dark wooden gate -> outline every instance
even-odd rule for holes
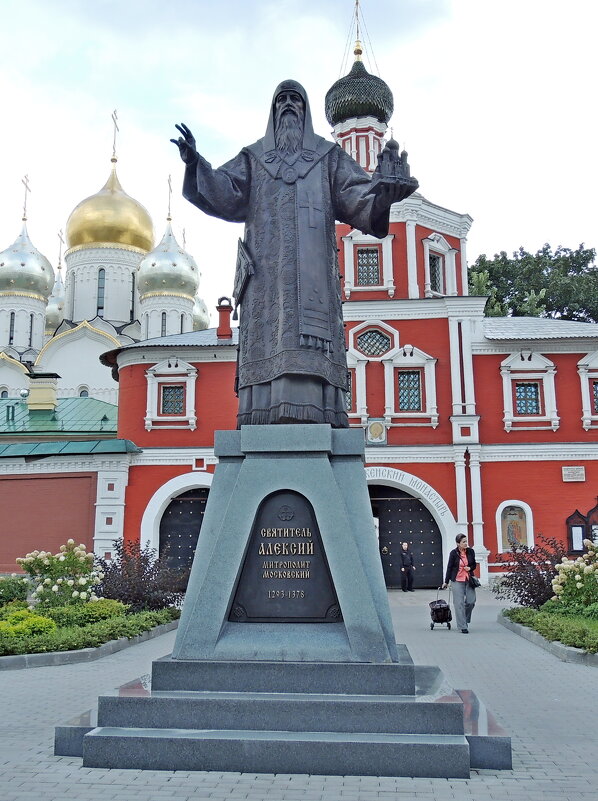
[[[443,564],[441,534],[437,524],[432,515],[422,502],[402,490],[380,485],[369,485],[369,490],[373,513],[379,524],[379,547],[386,584],[388,588],[401,588],[401,563],[400,556],[401,544],[404,540],[409,543],[415,561],[414,588],[435,588],[441,586],[443,579],[442,570]]]
[[[191,567],[202,523],[209,490],[205,488],[198,488],[188,491],[174,498],[167,507],[160,522],[159,545],[160,556],[168,546],[168,562],[171,567],[176,568],[187,569]]]

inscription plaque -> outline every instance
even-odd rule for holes
[[[339,622],[342,618],[312,505],[304,496],[289,490],[269,495],[259,507],[249,540],[229,617],[231,622]]]

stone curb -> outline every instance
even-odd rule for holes
[[[558,658],[562,661],[575,663],[593,667],[598,667],[598,654],[591,654],[581,649],[565,645],[556,641],[549,641],[536,631],[513,621],[506,617],[502,613],[498,613],[497,622],[516,634],[546,650]]]
[[[109,641],[95,648],[88,648],[72,651],[64,651],[4,656],[0,657],[0,670],[9,670],[79,663],[93,661],[145,641],[159,636],[177,628],[179,620],[175,620],[158,626],[130,639],[125,637]]]

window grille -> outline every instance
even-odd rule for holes
[[[136,278],[135,273],[132,273],[131,278],[131,300],[130,317],[130,321],[133,322],[135,318],[135,298],[136,282]]]
[[[348,372],[347,377],[347,383],[348,389],[344,392],[345,410],[348,412],[350,412],[353,406],[353,377],[351,372]]]
[[[443,293],[442,258],[440,255],[434,254],[430,254],[429,257],[430,279],[430,287],[432,291],[441,294]]]
[[[9,337],[8,344],[10,345],[14,344],[15,319],[15,313],[11,311],[10,315],[9,330]]]
[[[376,329],[371,329],[358,336],[356,341],[357,347],[364,355],[371,356],[378,356],[383,354],[389,350],[391,346],[391,341],[389,336]]]
[[[420,371],[416,370],[400,370],[398,373],[398,406],[400,412],[417,412],[422,410],[421,377]]]
[[[166,314],[164,311],[161,316],[161,336],[166,336]]]
[[[33,342],[34,324],[34,314],[32,313],[30,314],[29,325],[29,347],[31,347]]]
[[[361,286],[375,286],[380,285],[380,265],[379,260],[380,252],[378,248],[357,248],[357,278],[356,285]]]
[[[538,415],[541,413],[540,402],[540,390],[538,382],[517,382],[515,385],[515,396],[516,414],[524,416],[533,415]]]
[[[181,385],[174,385],[172,386],[163,386],[161,396],[161,414],[168,415],[180,415],[184,413],[184,387]]]
[[[592,398],[593,414],[598,416],[598,381],[592,381]]]

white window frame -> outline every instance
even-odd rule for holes
[[[393,276],[392,243],[394,235],[390,234],[381,240],[369,235],[364,234],[354,229],[347,236],[342,237],[344,258],[344,296],[348,300],[353,292],[386,291],[389,297],[393,298],[395,294],[395,286]],[[380,275],[382,283],[378,285],[369,285],[361,286],[357,284],[357,266],[354,254],[356,246],[377,248],[381,245],[381,256]]]
[[[347,353],[347,366],[354,370],[354,411],[349,414],[349,419],[366,427],[368,422],[366,368],[368,362],[382,362],[384,368],[385,400],[384,419],[387,427],[396,426],[429,426],[436,428],[439,422],[435,379],[436,359],[413,345],[400,346],[399,331],[380,320],[371,320],[360,324],[349,331],[349,347]],[[398,412],[397,368],[410,369],[419,369],[423,371],[423,387],[425,409],[419,412]],[[389,336],[391,340],[391,347],[387,352],[379,356],[366,356],[357,347],[357,340],[360,334],[369,329],[378,329]]]
[[[556,368],[553,362],[540,354],[526,349],[513,354],[501,362],[500,370],[503,383],[503,421],[504,427],[507,432],[514,430],[558,430],[560,423],[560,419],[557,413],[555,383]],[[515,383],[535,381],[541,384],[544,408],[541,415],[517,415],[513,400]]]
[[[527,546],[533,548],[535,544],[533,521],[533,513],[531,507],[527,503],[520,500],[505,500],[498,505],[495,518],[496,523],[497,553],[507,553],[510,549],[504,549],[502,545],[502,513],[507,506],[516,506],[522,509],[526,516]]]
[[[582,425],[584,430],[586,430],[598,428],[598,414],[594,413],[592,401],[592,394],[590,390],[591,381],[598,381],[598,350],[587,355],[577,362],[578,373],[580,378],[581,386],[582,412]]]
[[[186,429],[195,430],[197,423],[195,404],[195,383],[198,373],[197,368],[173,355],[155,365],[146,371],[147,387],[147,402],[145,420],[145,430],[176,429]],[[161,399],[160,386],[168,383],[175,384],[182,384],[185,388],[185,410],[183,415],[164,415],[160,413],[160,403]]]
[[[456,258],[457,250],[451,247],[447,240],[441,234],[434,233],[422,240],[424,251],[424,293],[425,297],[442,297],[448,295],[457,295],[456,266]],[[430,254],[440,255],[442,262],[442,276],[443,292],[432,291],[431,284]]]

